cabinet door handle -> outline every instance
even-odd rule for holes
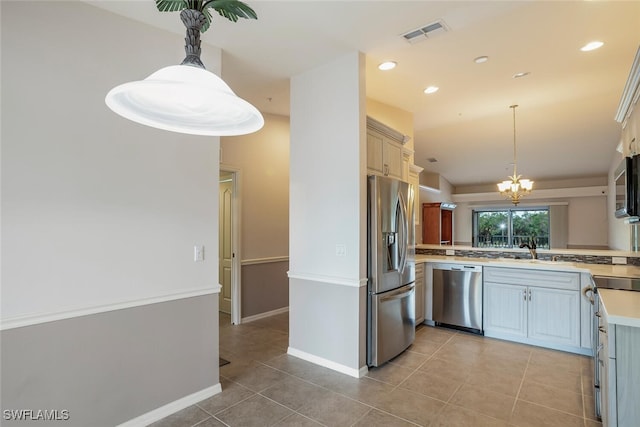
[[[528,300],[531,301],[531,297],[532,293],[530,289],[529,288],[528,295]]]
[[[525,301],[527,301],[527,290],[525,290],[527,289],[523,290],[523,296]]]
[[[384,164],[383,167],[383,172],[384,176],[388,176],[389,174],[389,168],[388,164]]]
[[[605,334],[607,333],[606,329],[602,326],[601,326],[597,329],[599,329],[599,331]]]

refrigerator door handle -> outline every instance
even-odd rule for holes
[[[390,293],[380,298],[380,303],[392,300],[401,299],[412,293],[415,287],[415,284],[411,284]],[[408,287],[407,291],[404,289]]]
[[[398,271],[402,272],[405,270],[407,262],[408,242],[408,221],[406,203],[401,192],[398,195],[399,219],[397,216],[397,221],[399,221],[399,224],[397,224],[397,229],[402,231],[399,244],[398,250],[401,255],[401,259],[398,267]]]

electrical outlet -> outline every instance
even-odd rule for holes
[[[447,249],[446,248],[445,253],[447,256],[451,256],[455,255],[455,250],[451,249]]]
[[[203,245],[198,245],[194,246],[194,262],[200,262],[204,261],[204,251],[205,249]]]
[[[342,244],[336,244],[335,250],[336,252],[336,256],[341,257],[347,256],[346,255],[346,245]]]
[[[612,264],[627,264],[627,258],[625,257],[619,257],[613,256],[612,259]]]

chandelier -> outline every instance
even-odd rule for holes
[[[516,207],[519,203],[521,198],[528,194],[532,191],[534,181],[527,179],[522,179],[520,175],[517,175],[516,139],[515,110],[518,105],[512,105],[508,108],[511,108],[513,112],[513,176],[510,176],[509,179],[497,184],[500,194],[510,200]]]

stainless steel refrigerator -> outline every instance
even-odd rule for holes
[[[368,292],[367,315],[367,362],[369,366],[378,366],[398,355],[411,345],[415,337],[415,252],[414,207],[415,194],[413,186],[403,181],[381,176],[368,176]]]

